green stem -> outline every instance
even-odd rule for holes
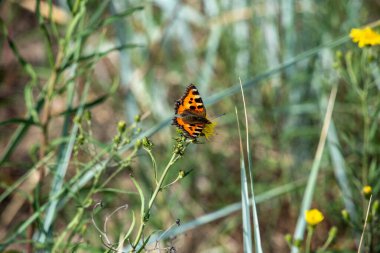
[[[308,232],[306,242],[306,247],[305,251],[306,253],[310,253],[311,247],[311,241],[314,230],[314,227],[309,225],[308,228]]]
[[[368,181],[368,153],[369,147],[368,149],[369,143],[369,134],[370,120],[368,112],[367,98],[367,94],[368,93],[364,92],[365,95],[361,97],[361,103],[363,119],[363,124],[364,122],[363,129],[363,144],[362,165],[362,181],[364,185],[366,185]]]
[[[337,229],[335,226],[330,229],[328,237],[326,241],[323,246],[319,249],[318,248],[317,253],[327,252],[326,251],[327,249],[332,242],[335,238],[337,233]]]
[[[135,252],[135,248],[136,248],[142,236],[143,231],[146,223],[149,219],[149,216],[151,208],[158,194],[162,188],[163,183],[167,175],[170,168],[181,156],[180,154],[174,153],[171,158],[164,170],[157,185],[153,194],[149,201],[147,209],[145,212],[143,217],[141,217],[141,224],[138,231],[136,238],[133,244],[133,249],[129,252]]]
[[[152,161],[152,163],[154,171],[154,177],[156,185],[158,185],[157,179],[158,175],[157,170],[157,165],[155,159],[151,150],[147,148],[144,148],[148,153]]]
[[[366,230],[366,228],[367,224],[370,211],[370,209],[372,201],[372,196],[371,194],[368,204],[366,214],[364,222],[363,229],[359,243],[358,249],[357,252],[361,252],[361,249],[364,237]]]

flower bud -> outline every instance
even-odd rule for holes
[[[83,145],[84,143],[85,138],[83,134],[79,134],[77,138],[77,142],[79,145]]]
[[[113,143],[116,145],[119,145],[121,141],[121,136],[120,135],[116,135],[113,139]]]
[[[345,221],[348,223],[350,222],[350,216],[349,212],[345,209],[344,208],[341,212],[342,217],[344,220]]]
[[[352,51],[348,51],[347,53],[346,51],[345,58],[347,62],[351,62],[352,60],[352,53],[353,55]]]
[[[136,149],[137,148],[140,148],[142,145],[142,141],[141,140],[137,140],[135,144]]]
[[[341,50],[337,50],[335,55],[337,59],[337,60],[341,60],[341,59],[343,55]]]
[[[178,178],[182,179],[183,178],[185,177],[186,173],[182,170],[180,170],[178,174]]]
[[[118,122],[118,132],[120,133],[124,133],[126,128],[126,122],[122,120]]]
[[[378,214],[379,208],[379,204],[380,206],[379,200],[375,200],[372,206],[372,211],[371,211],[373,216],[376,216],[377,212]]]
[[[292,245],[292,235],[288,233],[288,234],[285,235],[284,238],[290,248]]]
[[[338,230],[336,226],[334,226],[330,229],[329,234],[329,239],[333,240],[336,236],[338,231]]]
[[[152,148],[153,144],[147,137],[144,137],[142,141],[142,145],[146,148],[150,150]]]
[[[82,118],[79,116],[75,116],[73,120],[74,123],[79,124],[81,123]]]
[[[368,185],[367,185],[362,188],[362,192],[365,198],[368,199],[371,197],[372,193],[372,187]]]
[[[84,116],[87,121],[90,121],[92,117],[91,112],[88,110],[87,109],[84,113]]]
[[[302,239],[295,239],[293,243],[294,246],[298,248],[300,248],[302,244]]]

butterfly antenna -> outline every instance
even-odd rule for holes
[[[223,114],[219,114],[213,117],[213,119],[215,119],[226,115],[226,113],[221,113]]]

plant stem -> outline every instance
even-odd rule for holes
[[[314,230],[314,227],[310,226],[308,226],[308,232],[306,242],[306,246],[305,251],[306,253],[310,253],[311,247],[311,241]]]
[[[370,210],[372,199],[372,195],[371,195],[369,200],[367,209],[366,214],[366,216],[364,222],[363,229],[360,240],[357,252],[361,252],[361,249],[363,241],[364,235],[365,233],[368,220],[368,218]]]
[[[144,215],[141,219],[141,224],[139,228],[138,233],[132,247],[133,249],[129,252],[135,252],[135,248],[136,248],[142,236],[143,231],[145,226],[145,223],[149,220],[149,216],[151,208],[160,190],[162,190],[162,186],[170,168],[181,156],[180,154],[174,153],[171,158],[164,170],[157,185],[153,194],[149,201],[147,209],[144,213]]]

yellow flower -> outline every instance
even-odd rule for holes
[[[367,198],[369,198],[371,196],[372,192],[372,187],[368,185],[367,185],[363,187],[362,190],[363,195]]]
[[[317,209],[313,209],[305,211],[305,219],[308,224],[312,226],[314,226],[318,224],[322,221],[323,221],[324,217],[322,213]]]
[[[214,129],[217,124],[215,123],[217,122],[212,122],[210,123],[205,125],[204,130],[203,128],[202,132],[204,135],[206,139],[208,139],[212,136],[214,135]]]
[[[355,29],[357,28],[351,29],[350,36],[353,42],[358,43],[358,46],[361,48],[367,45],[373,46],[376,45],[380,45],[380,34],[376,32],[371,28],[369,27],[365,27],[367,28],[359,29]]]

